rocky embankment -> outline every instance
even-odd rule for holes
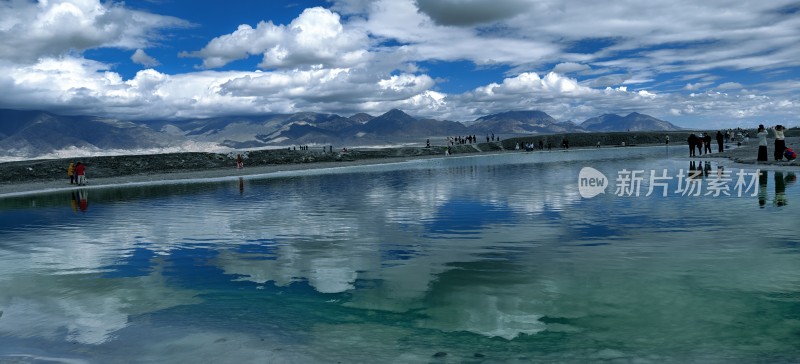
[[[142,175],[228,170],[236,167],[236,153],[221,154],[215,153],[172,153],[170,154],[146,155],[104,156],[63,159],[36,160],[0,163],[0,185],[68,179],[67,170],[69,163],[82,162],[86,167],[86,174],[90,181],[94,179]],[[289,165],[299,165],[317,163],[343,163],[364,160],[387,158],[411,158],[429,156],[444,155],[445,147],[424,148],[420,147],[407,147],[372,149],[358,149],[345,152],[338,150],[322,152],[321,147],[314,150],[290,150],[286,149],[272,150],[242,151],[245,167],[255,167]],[[453,153],[475,153],[481,151],[477,146],[467,145],[460,145],[453,148]],[[486,145],[485,150],[500,149]]]

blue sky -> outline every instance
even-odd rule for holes
[[[415,116],[464,121],[507,110],[542,110],[560,120],[580,121],[602,114],[646,113],[685,127],[714,128],[775,124],[800,125],[800,4],[795,1],[744,1],[710,0],[699,4],[690,0],[597,2],[580,0],[432,0],[206,1],[142,0],[103,3],[97,0],[41,1],[0,1],[0,107],[95,115],[132,120],[190,118],[228,115],[310,111],[348,115],[362,112],[379,115],[395,107]]]

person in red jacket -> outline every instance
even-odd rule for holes
[[[75,173],[77,177],[77,182],[79,186],[83,185],[86,183],[85,174],[85,166],[80,162],[79,161],[76,165],[75,169]]]

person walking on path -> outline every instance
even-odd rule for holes
[[[774,157],[777,162],[783,159],[783,154],[786,148],[784,134],[784,127],[780,124],[772,128],[775,138],[775,144]]]
[[[758,128],[757,135],[759,142],[759,146],[758,150],[757,161],[768,161],[767,142],[767,136],[768,134],[763,125],[764,124],[760,124]]]
[[[716,135],[716,139],[718,146],[718,152],[720,152],[720,153],[724,151],[724,135],[718,130]]]
[[[86,183],[85,174],[85,166],[80,162],[79,161],[76,165],[75,169],[75,173],[77,176],[77,183],[80,187]]]
[[[70,184],[74,184],[75,180],[75,170],[74,163],[71,162],[68,167],[67,173],[70,178]]]

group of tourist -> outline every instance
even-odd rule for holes
[[[70,178],[70,184],[77,184],[78,186],[82,186],[87,184],[85,173],[85,165],[78,161],[77,164],[73,163],[69,164],[67,173]]]
[[[785,142],[785,137],[784,135],[785,127],[779,124],[769,129],[773,132],[775,140],[774,145],[775,148],[773,156],[776,161],[782,161],[785,157],[789,160],[795,159],[796,155],[792,150],[787,148]],[[759,145],[757,161],[768,161],[767,140],[768,133],[763,124],[760,124],[757,132],[757,136],[759,140]]]
[[[690,134],[687,140],[690,150],[690,156],[692,156],[712,153],[712,149],[711,145],[712,141],[712,137],[705,131],[702,135]],[[718,145],[718,152],[724,152],[724,146],[725,138],[722,132],[717,131],[715,138]],[[667,145],[669,142],[667,138]],[[694,152],[696,148],[697,153]]]
[[[468,136],[463,136],[447,137],[448,141],[447,141],[450,146],[453,146],[457,144],[460,145],[477,143],[477,137],[474,135],[466,135]]]
[[[796,155],[794,151],[786,147],[784,133],[785,127],[781,125],[777,125],[768,129],[772,131],[775,141],[775,148],[773,156],[776,161],[780,161],[785,158],[789,160],[794,159]],[[689,147],[689,153],[690,157],[698,155],[711,153],[711,148],[712,138],[707,132],[700,135],[692,133],[687,140]],[[724,133],[721,131],[717,131],[715,138],[718,145],[718,152],[723,152],[725,143],[731,141],[736,141],[740,146],[743,141],[747,142],[748,137],[745,131],[737,133],[731,130],[729,130]],[[759,145],[757,161],[768,161],[767,142],[767,137],[769,133],[762,123],[758,128],[757,134]],[[737,141],[737,134],[741,139]],[[667,144],[669,143],[667,138]]]
[[[544,144],[542,140],[538,140],[538,147],[534,142],[524,143],[516,143],[515,146],[515,150],[518,150],[522,148],[529,152],[537,149],[542,150],[544,150]],[[548,145],[549,147],[552,145]]]
[[[740,128],[734,129],[729,129],[723,133],[724,139],[726,143],[733,141],[737,141],[738,138],[740,142],[742,139],[746,143],[749,138],[747,131]]]

